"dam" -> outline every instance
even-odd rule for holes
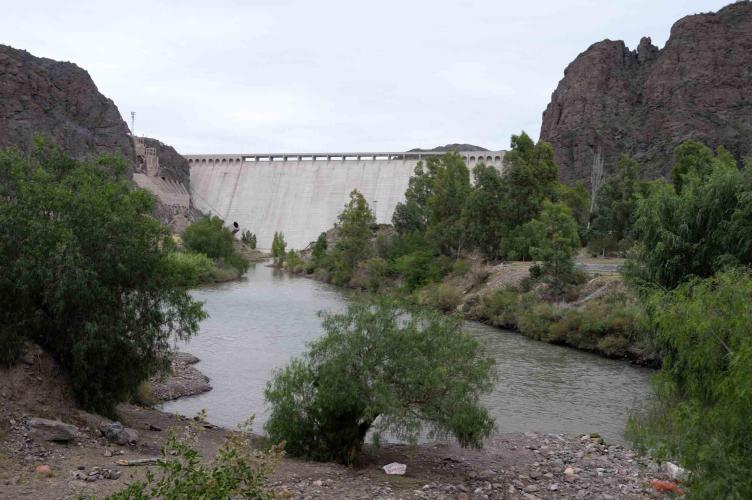
[[[242,231],[248,230],[256,234],[259,248],[270,249],[274,232],[281,231],[284,235],[289,249],[302,249],[317,238],[320,233],[332,228],[354,188],[364,195],[379,223],[390,223],[397,203],[403,201],[408,182],[418,162],[432,156],[442,156],[445,152],[340,152],[332,153],[220,154],[184,155],[190,166],[191,198],[194,206],[205,213],[220,216],[227,225],[238,222]],[[458,151],[470,169],[480,162],[502,169],[504,151],[478,151]]]

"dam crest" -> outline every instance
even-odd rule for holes
[[[283,232],[289,248],[302,249],[335,224],[352,190],[356,189],[362,193],[374,212],[378,223],[390,223],[397,203],[403,201],[408,182],[419,161],[446,154],[445,152],[369,152],[210,154],[184,155],[190,166],[191,198],[195,207],[203,212],[221,217],[227,225],[238,222],[242,230],[249,230],[257,235],[259,248],[269,249],[275,231]],[[470,169],[481,162],[502,169],[504,151],[479,151],[458,151]]]

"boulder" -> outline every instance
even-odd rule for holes
[[[31,436],[36,439],[40,440],[56,442],[69,442],[75,439],[78,435],[78,428],[73,425],[64,423],[58,420],[52,420],[40,418],[32,418],[27,421],[30,430]]]
[[[99,426],[99,430],[106,439],[119,445],[134,444],[138,441],[138,435],[135,430],[125,427],[119,422],[114,422],[110,423],[105,423]]]
[[[406,466],[407,465],[395,462],[383,466],[383,469],[387,475],[404,475],[406,471]]]

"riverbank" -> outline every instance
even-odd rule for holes
[[[330,463],[309,462],[290,458],[283,459],[273,476],[269,486],[279,493],[292,498],[439,498],[446,499],[499,498],[653,498],[657,495],[650,481],[669,479],[669,475],[650,459],[623,447],[604,444],[599,437],[528,433],[497,434],[486,442],[483,450],[463,449],[451,443],[438,443],[413,446],[388,444],[377,449],[366,447],[357,466],[350,468]],[[129,482],[145,476],[147,466],[118,466],[118,460],[134,461],[158,456],[160,447],[170,429],[180,430],[188,419],[147,407],[124,403],[117,408],[118,420],[138,434],[135,443],[119,445],[107,441],[97,429],[107,419],[77,409],[70,398],[66,379],[54,362],[36,348],[25,355],[22,362],[10,369],[0,369],[0,392],[4,402],[0,412],[0,498],[33,498],[42,500],[86,496],[101,498],[122,489]],[[76,437],[66,444],[46,441],[33,431],[31,419],[35,417],[55,419],[76,426]],[[198,442],[198,449],[204,457],[212,457],[229,430],[207,424]],[[387,476],[381,468],[392,461],[406,464],[407,470],[404,476]],[[46,465],[42,473],[36,471],[39,465]]]
[[[473,321],[516,332],[539,341],[566,346],[611,358],[627,360],[637,365],[655,368],[660,367],[660,355],[653,349],[641,327],[642,311],[634,294],[625,284],[619,271],[624,259],[596,258],[582,255],[577,258],[577,267],[584,277],[584,282],[570,288],[563,297],[549,297],[545,287],[530,278],[530,269],[535,262],[508,262],[489,264],[476,257],[457,260],[440,281],[429,283],[406,294],[402,286],[402,277],[383,275],[376,281],[370,278],[368,266],[359,268],[345,288],[378,293],[395,293],[407,300]],[[329,283],[328,274],[319,272],[307,273],[305,265],[288,266],[283,261],[281,267],[289,273]],[[300,254],[304,264],[310,259],[310,251]]]

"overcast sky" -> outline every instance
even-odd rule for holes
[[[113,99],[129,125],[131,111],[136,111],[136,133],[156,137],[185,153],[387,151],[465,142],[493,149],[507,149],[510,135],[524,130],[537,139],[542,113],[567,64],[594,42],[607,38],[624,40],[632,49],[645,34],[662,48],[674,22],[685,15],[716,10],[730,2],[718,0],[640,0],[412,1],[408,0],[334,1],[241,0],[119,1],[4,0],[0,28],[3,43],[30,51],[34,55],[70,61],[88,70],[101,92]]]

